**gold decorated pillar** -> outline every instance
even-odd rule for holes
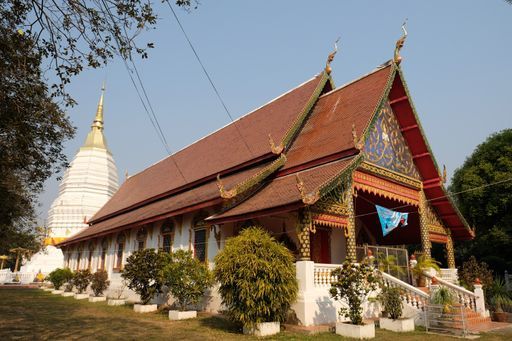
[[[426,206],[428,205],[423,189],[420,193],[419,213],[420,227],[420,231],[422,250],[423,254],[431,258],[431,244],[429,236],[429,232],[427,212],[428,207]]]
[[[300,261],[307,261],[311,259],[310,248],[310,234],[312,221],[311,220],[311,215],[308,209],[303,209],[299,211],[298,222],[298,226],[297,228],[298,232],[298,236],[300,247]]]
[[[356,249],[356,232],[355,209],[354,202],[355,198],[353,194],[356,194],[351,183],[348,187],[347,200],[346,200],[348,215],[347,229],[346,238],[346,245],[347,259],[353,262],[357,262]]]
[[[446,256],[448,268],[453,269],[457,268],[456,267],[455,263],[454,248],[453,242],[450,231],[446,231],[448,232],[446,246],[445,244],[446,250]]]

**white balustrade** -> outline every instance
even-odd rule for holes
[[[454,284],[444,279],[426,272],[424,272],[424,275],[431,280],[435,277],[437,281],[437,285],[447,287],[452,291],[455,296],[457,302],[465,307],[470,309],[476,312],[477,310],[476,303],[477,295],[474,293],[460,286]]]
[[[458,273],[456,268],[452,269],[450,268],[443,268],[439,271],[438,275],[441,279],[451,283],[454,284],[458,284]]]
[[[384,283],[389,287],[395,287],[400,288],[402,292],[401,295],[403,301],[409,305],[419,310],[423,310],[429,300],[429,295],[421,290],[399,279],[384,272],[381,272]]]
[[[330,264],[314,263],[314,283],[315,287],[330,287],[331,283],[335,282],[338,279],[331,273],[336,269],[340,268],[342,266],[338,264]]]

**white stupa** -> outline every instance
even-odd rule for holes
[[[45,239],[45,248],[31,257],[30,261],[21,268],[21,272],[36,272],[48,273],[58,267],[63,267],[64,259],[61,249],[57,249],[54,245],[81,231],[88,226],[86,222],[112,197],[119,187],[117,169],[112,154],[108,148],[103,132],[103,111],[104,91],[103,87],[95,118],[84,144],[79,150],[69,167],[65,172],[59,187],[59,195],[53,202],[48,213],[48,223],[49,237]]]

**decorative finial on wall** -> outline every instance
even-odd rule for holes
[[[356,149],[361,150],[363,147],[363,145],[361,141],[360,142],[356,132],[355,124],[353,122],[352,127],[352,132],[353,142]]]
[[[269,139],[269,143],[271,148],[272,153],[277,155],[281,154],[284,149],[282,142],[278,145],[276,146],[274,141],[271,135],[271,134],[268,135]]]
[[[443,165],[443,169],[442,180],[443,183],[446,183],[447,179],[447,170],[445,165]]]
[[[395,49],[394,54],[394,60],[395,64],[399,65],[401,62],[402,58],[399,53],[403,46],[404,46],[405,40],[408,34],[406,30],[407,18],[406,18],[401,28],[403,32],[402,36],[397,40]]]
[[[332,71],[332,69],[330,65],[333,60],[338,50],[337,42],[338,43],[340,39],[340,37],[338,37],[334,44],[334,51],[330,53],[327,59],[325,68],[325,72],[329,75]]]

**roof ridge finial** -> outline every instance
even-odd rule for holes
[[[396,65],[400,65],[402,58],[399,53],[402,48],[403,47],[408,34],[406,30],[407,18],[405,18],[404,22],[401,27],[401,28],[403,32],[402,36],[397,40],[395,49],[394,53],[394,57],[393,59]]]
[[[334,51],[330,53],[327,59],[325,69],[325,71],[329,76],[332,71],[330,64],[334,59],[335,56],[338,50],[337,42],[338,43],[340,39],[340,37],[338,37],[334,44]]]

